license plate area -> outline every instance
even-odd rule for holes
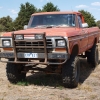
[[[38,58],[38,54],[36,53],[24,53],[24,58]]]

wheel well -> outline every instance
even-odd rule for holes
[[[74,55],[78,55],[79,50],[78,45],[75,45],[72,50],[71,54]]]

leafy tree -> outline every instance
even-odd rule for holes
[[[60,11],[58,7],[56,6],[54,6],[54,4],[50,2],[46,4],[45,4],[42,9],[43,12],[47,12],[56,11]]]
[[[79,12],[81,12],[84,17],[86,23],[88,23],[89,27],[96,26],[96,24],[94,16],[89,12],[83,10],[79,10]]]
[[[13,29],[13,21],[11,17],[9,16],[5,17],[0,18],[0,31],[12,31]]]
[[[98,20],[97,23],[96,23],[99,28],[100,28],[100,20]]]
[[[14,26],[16,30],[23,29],[23,26],[28,24],[31,14],[34,14],[32,13],[36,12],[37,8],[36,10],[36,7],[28,2],[24,3],[26,4],[21,4],[20,10],[18,14],[18,16],[14,22]]]

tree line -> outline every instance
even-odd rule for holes
[[[10,31],[18,30],[23,29],[23,26],[28,24],[28,22],[31,16],[31,14],[41,12],[47,12],[56,11],[60,11],[60,9],[52,3],[50,2],[49,2],[42,7],[42,9],[39,8],[38,10],[34,5],[29,3],[29,2],[24,3],[26,4],[21,4],[20,7],[20,11],[18,13],[18,17],[14,20],[9,16],[0,18],[0,32],[7,31],[7,32]],[[80,11],[83,15],[85,19],[85,20],[89,25],[89,27],[95,26],[100,24],[100,19],[96,24],[94,16],[89,12],[83,10],[79,10],[79,13]]]

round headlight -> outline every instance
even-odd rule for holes
[[[11,41],[9,40],[3,40],[2,43],[3,46],[7,47],[11,46]]]
[[[63,40],[58,40],[57,42],[57,46],[65,46],[65,41]]]

